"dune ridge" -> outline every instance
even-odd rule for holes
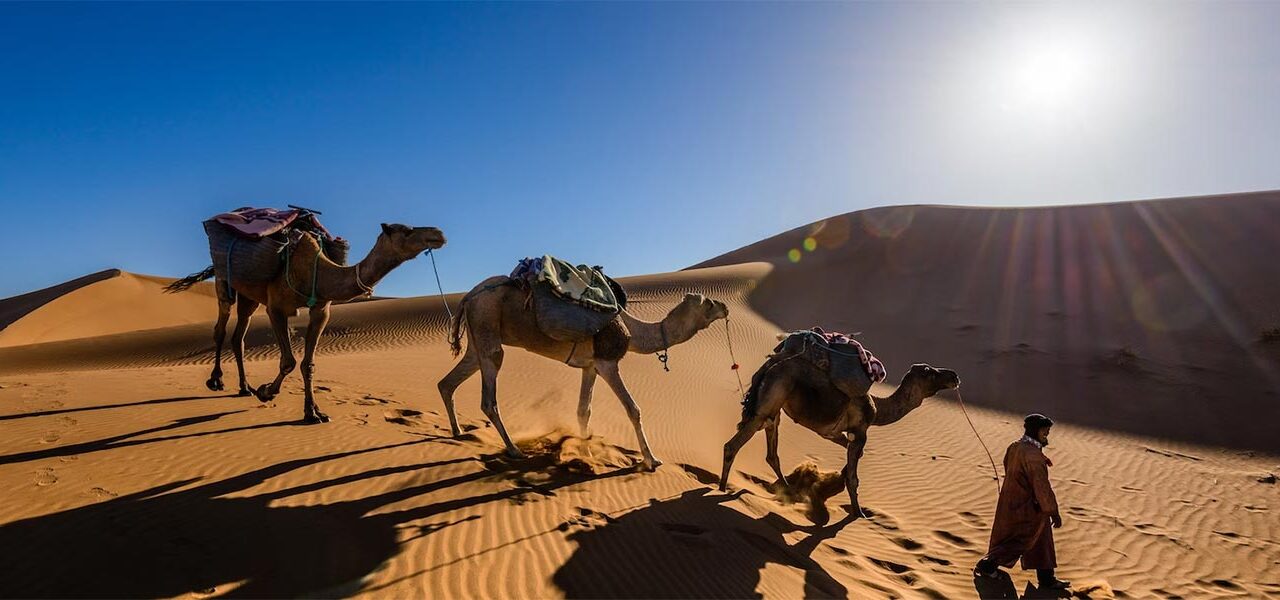
[[[200,283],[182,295],[167,295],[159,292],[174,279],[126,272],[119,269],[109,269],[27,294],[0,300],[0,348],[93,337],[209,321],[216,312],[216,301],[211,283]]]

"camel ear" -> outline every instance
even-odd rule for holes
[[[381,223],[381,227],[383,234],[388,235],[390,235],[392,230],[390,226],[386,223]]]

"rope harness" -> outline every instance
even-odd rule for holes
[[[318,262],[322,252],[320,248],[317,248],[317,252],[313,263],[311,291],[309,295],[304,294],[296,289],[292,282],[290,277],[294,244],[290,244],[286,250],[285,265],[286,286],[300,296],[307,299],[306,305],[309,309],[315,307],[318,302],[317,290],[318,280]]]

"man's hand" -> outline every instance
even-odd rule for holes
[[[1063,523],[1060,514],[1054,513],[1050,515],[1051,524],[1053,528],[1061,528]]]

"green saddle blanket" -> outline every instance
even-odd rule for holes
[[[555,295],[594,310],[609,313],[617,313],[623,308],[625,301],[615,293],[615,284],[597,268],[581,265],[575,266],[568,262],[550,255],[545,255],[540,258],[526,258],[522,259],[510,276],[514,279],[523,279],[532,283],[546,283]]]

